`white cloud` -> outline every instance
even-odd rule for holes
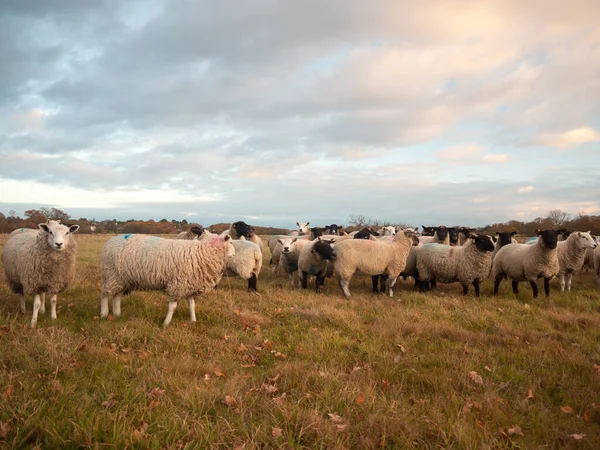
[[[464,161],[470,159],[472,159],[477,156],[482,153],[482,147],[475,145],[461,145],[444,148],[435,153],[436,157],[442,160],[447,161]]]
[[[506,154],[487,154],[483,156],[483,161],[487,163],[503,163],[508,161],[508,155]]]
[[[532,192],[534,189],[534,187],[530,185],[528,186],[521,187],[518,189],[518,193],[525,193]]]
[[[593,128],[589,127],[580,127],[582,128],[573,129],[562,133],[550,134],[544,134],[538,138],[538,142],[545,146],[566,149],[573,148],[586,143],[600,141],[600,133]]]

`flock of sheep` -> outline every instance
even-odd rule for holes
[[[288,274],[292,283],[307,288],[309,277],[314,277],[317,293],[327,277],[336,276],[344,297],[350,298],[350,281],[355,274],[371,275],[374,291],[386,291],[393,297],[393,288],[398,278],[412,277],[421,292],[435,287],[437,283],[460,282],[466,295],[471,284],[477,297],[480,293],[480,284],[492,274],[495,295],[503,279],[512,279],[513,293],[518,293],[518,282],[530,282],[534,299],[538,294],[537,280],[543,277],[545,294],[550,294],[550,280],[559,275],[561,290],[570,290],[572,277],[586,265],[594,268],[600,286],[600,248],[597,241],[587,232],[560,230],[538,230],[537,235],[523,244],[517,243],[512,232],[497,233],[494,237],[463,227],[423,227],[420,234],[417,229],[384,227],[377,231],[368,229],[347,233],[338,225],[309,228],[310,223],[297,223],[299,229],[288,235],[271,236],[268,241],[273,271],[282,270]],[[121,314],[121,297],[134,290],[161,290],[167,294],[169,301],[168,311],[163,326],[169,325],[179,298],[188,301],[191,322],[196,322],[194,297],[214,289],[223,276],[238,276],[248,281],[248,289],[256,293],[258,277],[263,263],[264,243],[251,226],[241,221],[232,223],[229,229],[219,235],[199,226],[179,234],[176,239],[165,239],[148,235],[124,234],[109,239],[103,249],[101,259],[102,284],[101,293],[101,317],[108,317],[110,301],[114,317]],[[10,290],[21,296],[21,311],[26,312],[25,296],[34,298],[31,327],[36,325],[39,312],[44,313],[46,293],[50,296],[51,318],[56,319],[56,297],[74,280],[77,245],[72,236],[80,227],[51,220],[35,229],[19,229],[11,233],[2,251],[2,262]]]

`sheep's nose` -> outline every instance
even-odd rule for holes
[[[60,249],[63,245],[63,243],[56,242],[55,244],[56,248]]]

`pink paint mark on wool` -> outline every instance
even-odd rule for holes
[[[213,238],[208,242],[209,246],[214,247],[220,247],[222,244],[223,240],[219,237],[214,237],[216,238]]]

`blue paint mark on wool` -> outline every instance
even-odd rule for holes
[[[131,233],[127,234],[126,234],[121,237],[126,240],[130,238],[129,237],[133,236],[132,235]]]

